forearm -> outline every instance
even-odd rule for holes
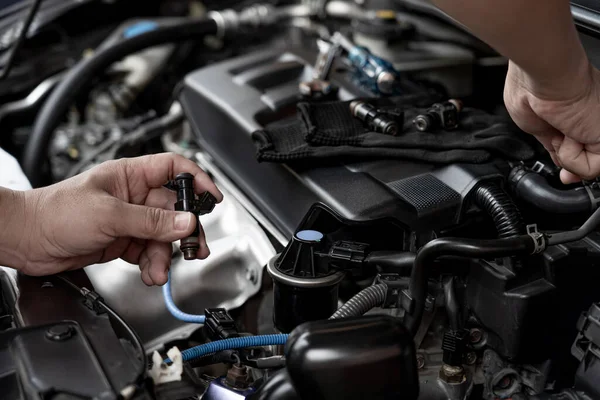
[[[585,73],[588,66],[587,58],[576,31],[571,15],[569,0],[432,0],[436,5],[468,28],[472,32],[520,67],[528,77],[541,87],[549,86],[568,89],[568,85],[572,84],[573,78]]]
[[[25,238],[24,234],[26,222],[25,192],[15,191],[0,187],[0,225],[2,228],[0,231],[0,265],[18,268],[25,263],[25,258],[22,251]]]

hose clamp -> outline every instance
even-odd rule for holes
[[[531,254],[538,254],[544,251],[547,247],[545,235],[539,232],[536,224],[526,226],[527,231],[527,235],[533,239],[534,243],[534,248]]]
[[[595,181],[594,183],[588,185],[584,185],[584,187],[590,199],[592,211],[594,211],[599,208],[600,200],[600,196],[596,196],[594,189],[598,189],[598,185]]]

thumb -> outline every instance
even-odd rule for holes
[[[187,212],[178,212],[157,208],[138,205],[134,205],[125,203],[119,213],[115,213],[115,232],[120,236],[131,237],[141,239],[150,239],[161,242],[172,242],[183,238],[190,235],[195,229],[196,225],[196,219],[193,213]]]

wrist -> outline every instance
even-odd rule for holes
[[[550,66],[543,72],[538,71],[532,72],[522,68],[514,62],[509,63],[508,79],[511,79],[537,98],[542,100],[559,101],[568,101],[578,99],[587,95],[594,86],[595,74],[596,69],[589,61],[585,53],[582,48],[581,51],[574,51],[573,56],[569,58],[569,61]]]
[[[2,224],[2,231],[0,231],[0,265],[17,269],[21,269],[26,263],[26,249],[27,235],[25,234],[26,228],[26,219],[27,215],[26,208],[26,192],[0,188],[0,221]]]

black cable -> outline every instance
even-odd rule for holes
[[[385,302],[388,290],[387,284],[379,284],[377,285],[371,286],[364,289],[350,299],[332,315],[329,319],[337,319],[355,317],[361,316],[370,310],[378,306],[381,306]]]
[[[96,292],[90,290],[84,287],[79,287],[63,276],[57,275],[56,277],[63,282],[86,298],[90,298],[98,305],[116,322],[122,327],[129,338],[130,342],[133,344],[140,356],[140,359],[137,383],[140,383],[145,378],[148,362],[147,357],[141,340],[135,331],[110,307],[105,303],[102,297],[98,296]]]
[[[38,114],[24,152],[22,165],[25,173],[34,187],[38,187],[42,182],[41,170],[40,166],[45,158],[52,135],[73,102],[90,81],[115,62],[130,54],[155,46],[173,42],[189,40],[217,32],[217,26],[214,20],[203,20],[188,19],[175,24],[165,25],[153,30],[125,39],[103,48],[89,58],[83,60],[70,70],[55,89]]]
[[[425,306],[427,294],[427,286],[431,270],[436,260],[442,256],[453,256],[489,259],[532,254],[536,251],[536,243],[530,235],[524,235],[511,238],[491,240],[486,240],[455,238],[442,238],[434,240],[428,243],[418,252],[410,279],[409,286],[405,298],[410,305],[403,305],[408,311],[405,316],[405,324],[413,336],[417,331],[421,322]]]
[[[33,21],[39,10],[42,0],[35,0],[31,6],[19,33],[17,40],[13,44],[4,67],[0,73],[0,81],[7,78],[14,65],[16,58],[21,47],[26,38]]]
[[[525,226],[519,210],[514,202],[506,192],[501,187],[494,183],[490,182],[486,182],[477,188],[474,195],[474,202],[491,216],[495,224],[499,238],[505,238],[517,236],[525,233]]]

